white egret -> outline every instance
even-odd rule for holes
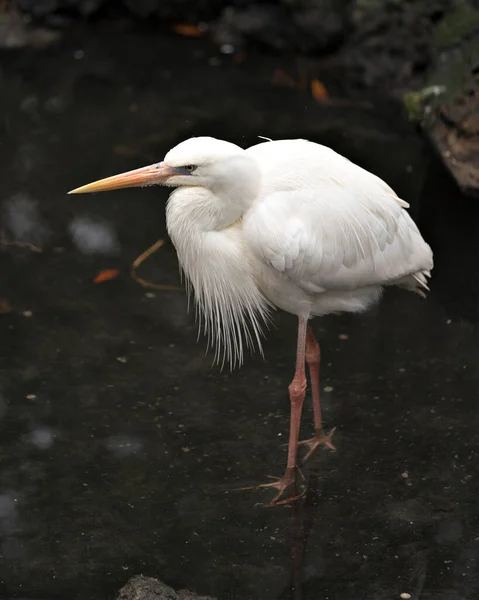
[[[216,344],[216,357],[228,360],[232,366],[242,362],[244,345],[261,347],[261,336],[274,306],[298,317],[296,368],[289,390],[291,410],[287,465],[284,475],[276,481],[258,487],[276,488],[278,492],[270,504],[276,504],[296,478],[299,427],[306,386],[305,362],[309,368],[313,401],[315,436],[303,442],[308,448],[307,458],[321,444],[333,449],[331,438],[333,430],[326,434],[321,423],[319,372],[320,350],[309,322],[312,317],[341,312],[362,312],[379,300],[384,286],[396,285],[424,295],[433,264],[432,252],[406,210],[407,206],[384,181],[325,146],[300,139],[261,142],[245,150],[234,144],[209,137],[196,137],[182,142],[168,152],[162,162],[97,181],[69,193],[85,193],[156,184],[178,188],[169,197],[166,213],[167,226],[189,289],[193,291],[203,329]]]

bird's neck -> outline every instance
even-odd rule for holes
[[[232,366],[243,361],[243,344],[249,346],[256,345],[261,349],[262,326],[268,320],[269,310],[268,302],[261,293],[255,277],[254,261],[243,239],[241,213],[229,206],[225,209],[224,201],[220,211],[215,203],[218,199],[203,196],[210,192],[197,187],[192,195],[193,188],[180,188],[171,194],[167,208],[167,226],[170,237],[177,251],[180,266],[186,278],[188,290],[193,290],[202,328],[210,341],[216,345],[216,359],[225,358]]]

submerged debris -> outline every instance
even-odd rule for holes
[[[25,248],[35,252],[40,253],[43,251],[41,247],[25,242],[23,242],[16,240],[10,240],[0,239],[0,245],[9,246],[14,246],[22,248]]]
[[[132,278],[143,286],[165,291],[182,291],[183,288],[175,285],[165,284],[156,284],[143,279],[136,275],[136,271],[143,262],[156,251],[164,245],[165,241],[161,239],[156,242],[133,261],[130,272]]]

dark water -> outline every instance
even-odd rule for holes
[[[0,396],[0,597],[30,599],[108,599],[134,574],[154,575],[170,585],[224,598],[356,600],[390,600],[406,593],[416,600],[467,600],[479,597],[478,414],[479,215],[477,201],[462,199],[425,144],[391,103],[376,101],[374,107],[319,108],[305,94],[271,87],[270,78],[278,59],[210,65],[211,52],[202,42],[136,33],[120,26],[75,33],[58,47],[40,53],[25,51],[2,56],[0,109],[2,133],[0,139],[2,237],[26,240],[43,248],[43,252],[3,245],[0,249],[0,296],[9,299],[14,311],[0,317],[1,363]],[[389,291],[381,305],[368,315],[324,318],[314,323],[322,348],[322,384],[326,426],[336,426],[336,453],[322,452],[305,470],[309,491],[306,500],[290,508],[263,509],[271,493],[235,490],[283,473],[289,408],[287,392],[294,361],[295,320],[280,313],[265,345],[266,363],[256,356],[232,374],[213,368],[203,340],[196,342],[196,328],[182,292],[147,291],[129,277],[130,262],[158,238],[165,238],[165,190],[149,189],[68,198],[64,192],[96,178],[159,160],[175,142],[198,133],[219,136],[247,146],[259,135],[305,137],[326,143],[385,178],[412,206],[412,213],[435,250],[436,264],[428,301],[403,291]],[[158,282],[179,283],[175,253],[169,243],[143,265],[140,275]],[[121,277],[97,286],[92,282],[97,272],[118,267]],[[303,437],[313,430],[309,405],[303,419]]]

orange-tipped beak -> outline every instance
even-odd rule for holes
[[[69,194],[90,193],[114,190],[123,188],[147,186],[164,184],[168,178],[176,173],[175,169],[161,162],[99,180],[67,192]]]

